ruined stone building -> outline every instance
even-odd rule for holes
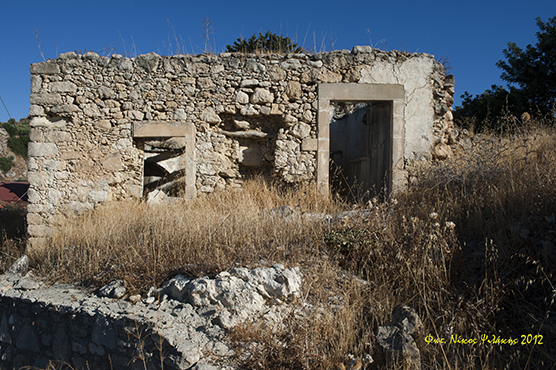
[[[450,126],[454,89],[453,77],[444,75],[442,67],[431,55],[371,49],[369,46],[318,54],[262,54],[181,55],[162,57],[153,53],[131,58],[115,55],[104,57],[91,52],[80,55],[71,52],[60,55],[57,59],[31,65],[31,126],[28,171],[29,183],[28,231],[32,243],[38,242],[70,212],[88,210],[103,202],[143,196],[154,188],[170,193],[180,191],[190,198],[202,193],[239,186],[250,174],[263,174],[291,183],[311,180],[323,194],[329,192],[331,163],[340,168],[349,185],[356,182],[368,190],[389,192],[404,186],[406,179],[405,165],[410,160],[429,156],[434,146],[444,141]]]

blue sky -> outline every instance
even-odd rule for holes
[[[326,51],[333,49],[350,49],[355,45],[367,45],[388,50],[400,50],[432,54],[439,58],[448,57],[456,82],[456,105],[460,104],[460,95],[467,91],[473,95],[481,93],[493,84],[505,84],[499,78],[501,72],[494,64],[503,57],[502,51],[511,40],[523,48],[528,44],[535,44],[537,28],[535,18],[540,16],[543,22],[556,15],[556,0],[500,0],[442,1],[432,0],[302,1],[258,1],[248,0],[220,1],[150,0],[122,1],[44,0],[38,1],[16,0],[0,0],[0,51],[0,94],[12,117],[18,119],[28,116],[30,81],[29,64],[42,61],[34,30],[38,32],[39,47],[46,59],[56,58],[59,53],[84,49],[96,51],[114,47],[119,54],[137,55],[153,52],[164,55],[177,53],[176,37],[187,54],[201,54],[203,47],[203,19],[211,19],[212,33],[209,38],[211,51],[221,53],[240,36],[248,38],[255,33],[270,31],[289,36],[310,51]],[[5,122],[9,117],[4,107],[0,105],[0,121]]]

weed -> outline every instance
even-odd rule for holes
[[[532,123],[509,134],[476,134],[471,149],[461,150],[451,159],[409,167],[411,182],[407,191],[383,202],[374,200],[354,207],[365,212],[345,219],[331,227],[301,216],[308,212],[333,212],[348,209],[345,202],[320,198],[312,186],[286,188],[259,180],[248,181],[242,189],[205,195],[189,202],[179,201],[163,207],[150,207],[139,201],[103,205],[90,213],[76,217],[60,227],[60,232],[52,237],[49,245],[31,256],[36,270],[51,279],[101,285],[117,279],[125,280],[132,293],[144,291],[180,271],[195,276],[211,275],[235,266],[271,265],[277,263],[302,266],[305,293],[281,324],[272,328],[256,321],[238,326],[229,333],[239,360],[248,369],[328,369],[344,367],[346,357],[357,359],[373,356],[375,368],[400,369],[404,364],[379,350],[375,337],[378,326],[389,322],[392,309],[401,302],[413,307],[423,320],[423,328],[413,335],[420,352],[424,368],[453,369],[488,369],[547,368],[554,364],[555,321],[552,313],[555,296],[556,228],[556,130]],[[520,344],[513,346],[496,343],[496,338],[511,338],[520,341],[529,334],[544,336],[544,345]],[[270,217],[267,210],[284,205],[295,206],[299,217]],[[478,345],[463,345],[456,342],[459,337],[478,340]],[[446,344],[430,343],[431,338],[445,338]]]

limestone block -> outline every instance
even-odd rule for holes
[[[123,187],[127,194],[131,195],[133,197],[137,198],[141,198],[143,194],[143,187],[142,185],[132,184],[125,184]]]
[[[351,53],[353,54],[372,53],[372,47],[367,45],[365,46],[354,46],[352,49]]]
[[[225,70],[224,66],[220,65],[215,65],[211,67],[210,72],[213,74],[217,74],[224,71]]]
[[[240,129],[247,130],[250,128],[250,124],[248,121],[240,120],[235,120],[234,118],[233,122],[236,127]]]
[[[220,118],[212,107],[207,107],[201,114],[200,119],[208,123],[213,124],[217,124],[221,122]]]
[[[320,60],[316,60],[318,61],[308,61],[307,64],[309,65],[317,68],[321,68],[323,64],[324,63]]]
[[[33,237],[44,237],[48,235],[48,227],[43,225],[28,225],[28,226],[27,230],[29,235]]]
[[[54,189],[49,189],[47,195],[47,199],[50,206],[56,206],[60,205],[63,199],[63,194],[61,191]]]
[[[28,173],[28,179],[29,183],[40,188],[46,188],[50,186],[52,186],[54,177],[52,173],[53,172],[41,171],[33,171]]]
[[[272,104],[271,108],[270,115],[282,115],[284,112],[284,107],[278,104]]]
[[[76,92],[77,90],[77,85],[71,82],[67,81],[62,81],[64,82],[53,82],[49,84],[50,91],[53,92]]]
[[[234,98],[234,101],[241,104],[245,104],[249,103],[249,95],[242,91],[237,91]]]
[[[42,86],[42,78],[39,76],[35,75],[31,75],[31,93],[38,93],[40,90]]]
[[[36,213],[28,213],[27,216],[27,221],[28,225],[40,225],[44,224],[44,220],[43,217]]]
[[[187,116],[184,109],[176,109],[173,114],[173,120],[180,121],[185,121],[187,117]]]
[[[299,99],[302,95],[301,84],[297,81],[288,81],[286,88],[285,93],[288,97],[290,101],[294,101]]]
[[[340,74],[336,73],[330,71],[325,68],[323,68],[323,70],[321,74],[319,79],[323,82],[326,83],[332,83],[339,82],[342,80],[342,76]]]
[[[144,122],[135,122],[133,125],[133,137],[137,138],[144,137],[174,137],[190,135],[194,135],[195,127],[190,122],[176,122],[154,121],[146,121]]]
[[[70,202],[70,203],[63,207],[64,208],[70,211],[75,211],[73,212],[81,213],[93,209],[94,205],[90,203],[75,201]]]
[[[241,80],[240,87],[252,87],[257,86],[259,85],[259,81],[256,79],[246,79],[242,81]]]
[[[302,140],[302,142],[301,147],[302,151],[316,151],[318,148],[318,139],[312,138],[306,138]]]
[[[235,105],[227,105],[225,108],[225,112],[230,114],[234,114],[238,111],[237,110]]]
[[[65,150],[67,151],[63,151],[61,154],[62,159],[67,160],[76,159],[82,157],[83,154],[80,152],[73,150]]]
[[[210,77],[199,77],[197,80],[197,87],[202,90],[214,88],[216,86]]]
[[[272,103],[274,99],[274,95],[268,90],[263,88],[256,88],[254,93],[251,97],[251,103],[256,104]]]
[[[301,67],[301,62],[297,59],[291,58],[280,63],[280,67],[284,69],[297,69]]]
[[[40,142],[44,141],[44,136],[42,131],[38,129],[34,128],[31,128],[29,134],[29,138],[31,142]]]
[[[32,116],[42,116],[44,113],[44,108],[38,105],[31,105],[29,111],[29,115]]]
[[[93,123],[93,127],[98,130],[107,130],[111,129],[111,124],[109,120],[98,120],[100,121],[96,121]]]
[[[165,160],[159,161],[157,163],[160,167],[164,168],[167,172],[171,174],[182,169],[183,169],[183,162],[179,156],[175,157],[173,157]]]
[[[63,105],[58,105],[51,108],[51,112],[56,114],[65,113],[72,113],[77,112],[79,111],[79,107],[73,104],[61,104]]]
[[[49,61],[41,63],[31,64],[31,74],[47,74],[45,75],[59,74],[60,72],[59,66],[57,65],[55,61]]]
[[[110,108],[118,108],[122,105],[117,100],[109,99],[105,101],[104,100],[105,107]]]
[[[118,94],[113,90],[112,89],[105,86],[101,86],[98,90],[99,96],[103,99],[114,99],[118,97]]]
[[[231,132],[223,130],[221,132],[225,135],[230,137],[234,137],[250,139],[262,139],[266,138],[269,134],[260,131],[252,130],[235,132]]]
[[[28,192],[28,199],[31,204],[37,204],[41,203],[42,199],[40,193],[34,189],[34,185],[32,183],[31,186]]]
[[[283,121],[288,124],[292,124],[296,122],[297,122],[297,118],[296,118],[290,114],[285,114],[283,117]]]
[[[245,63],[245,69],[250,72],[259,73],[264,73],[266,69],[266,68],[263,64],[259,63],[258,63],[253,59],[247,59]]]
[[[75,59],[77,58],[77,54],[75,52],[71,51],[70,52],[66,52],[59,55],[57,59],[64,60],[68,60]]]
[[[268,69],[268,74],[272,81],[283,81],[287,78],[287,73],[282,69],[277,66],[273,66]]]
[[[130,119],[134,120],[138,120],[139,121],[144,119],[145,114],[142,112],[134,110],[131,110],[127,112],[127,117]]]
[[[52,143],[44,143],[30,142],[28,148],[28,153],[29,157],[43,157],[47,156],[54,155],[58,152],[56,144]]]
[[[111,172],[115,172],[123,170],[123,164],[121,160],[121,156],[117,154],[113,154],[101,162],[104,169],[107,171]]]
[[[258,115],[259,113],[259,111],[253,107],[254,106],[250,104],[247,106],[245,106],[241,108],[240,113],[245,116],[249,116]]]
[[[90,191],[88,197],[88,201],[94,203],[99,203],[107,201],[109,197],[109,192],[107,191],[98,190],[94,191]]]
[[[30,98],[30,102],[31,104],[51,106],[54,105],[62,104],[62,102],[61,95],[56,93],[31,93]]]
[[[97,105],[95,104],[89,103],[91,104],[87,104],[87,105],[83,110],[84,115],[88,116],[89,117],[97,117],[101,115]]]
[[[146,54],[138,56],[135,61],[135,64],[143,68],[148,72],[155,72],[158,66],[161,57],[157,55],[157,54],[153,52],[153,53]]]
[[[303,122],[299,122],[291,129],[290,133],[296,137],[303,139],[308,137],[311,131],[311,126]]]
[[[312,121],[313,117],[313,115],[311,111],[310,110],[306,110],[303,114],[302,119],[304,122],[308,122],[308,123]]]

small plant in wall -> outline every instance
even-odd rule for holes
[[[297,44],[293,42],[289,37],[284,37],[268,31],[265,34],[259,33],[246,40],[241,37],[236,40],[233,45],[227,45],[226,48],[227,52],[256,53],[301,53],[305,50]]]

